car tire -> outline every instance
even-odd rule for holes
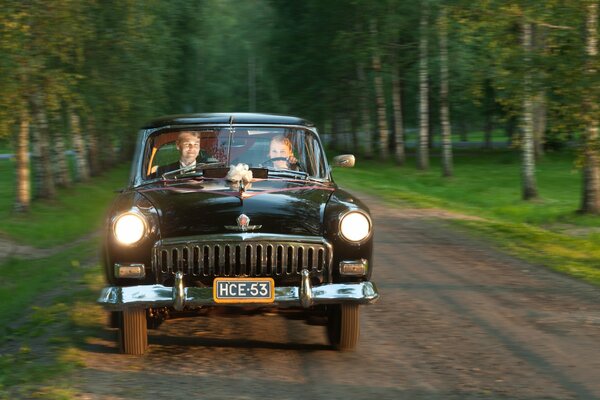
[[[148,346],[147,321],[145,309],[131,309],[129,310],[125,310],[121,313],[121,319],[119,329],[119,338],[118,340],[121,354],[140,355],[144,354]]]
[[[342,351],[351,351],[355,349],[358,343],[360,332],[359,305],[355,304],[342,304],[338,305],[330,306],[327,327],[328,336],[330,344],[336,349]]]

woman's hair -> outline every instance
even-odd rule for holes
[[[271,143],[275,142],[284,144],[288,148],[291,155],[293,152],[292,143],[290,139],[281,135],[276,135],[278,136],[274,136],[271,140]]]

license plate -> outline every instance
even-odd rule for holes
[[[270,303],[274,301],[275,287],[273,278],[215,278],[213,285],[213,298],[216,303]]]

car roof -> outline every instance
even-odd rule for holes
[[[230,124],[233,116],[233,124],[263,124],[286,125],[299,125],[309,127],[314,127],[312,123],[302,118],[292,116],[258,113],[199,113],[197,114],[190,114],[170,115],[157,118],[144,125],[142,129],[150,129],[168,126],[204,124]]]

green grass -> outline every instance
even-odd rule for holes
[[[3,329],[9,329],[9,322],[16,320],[23,314],[23,310],[28,308],[32,301],[50,293],[59,293],[69,287],[73,274],[78,272],[82,261],[88,259],[97,252],[99,246],[96,240],[90,240],[70,249],[62,251],[49,257],[30,260],[14,259],[9,259],[0,264],[0,313],[0,334]]]
[[[442,178],[438,158],[433,158],[430,170],[421,172],[415,168],[415,160],[411,158],[405,167],[400,168],[391,162],[363,161],[359,159],[354,169],[336,169],[333,175],[339,184],[381,197],[386,202],[399,206],[442,208],[473,216],[483,217],[484,221],[456,222],[490,238],[503,248],[529,260],[600,285],[600,235],[592,228],[600,226],[600,217],[581,215],[576,212],[579,206],[581,190],[581,172],[574,169],[574,155],[567,152],[548,155],[537,164],[537,180],[540,197],[537,201],[525,202],[521,198],[520,161],[518,152],[507,150],[484,152],[464,152],[455,154],[454,178]]]
[[[33,202],[29,213],[21,214],[14,212],[15,188],[14,161],[8,160],[0,160],[0,168],[2,172],[0,176],[0,218],[2,222],[0,233],[17,241],[38,247],[48,247],[76,239],[87,233],[97,230],[101,227],[103,212],[115,196],[115,190],[124,187],[127,180],[129,169],[129,165],[122,165],[87,183],[81,183],[69,188],[59,190],[56,199],[50,200],[38,200]]]

